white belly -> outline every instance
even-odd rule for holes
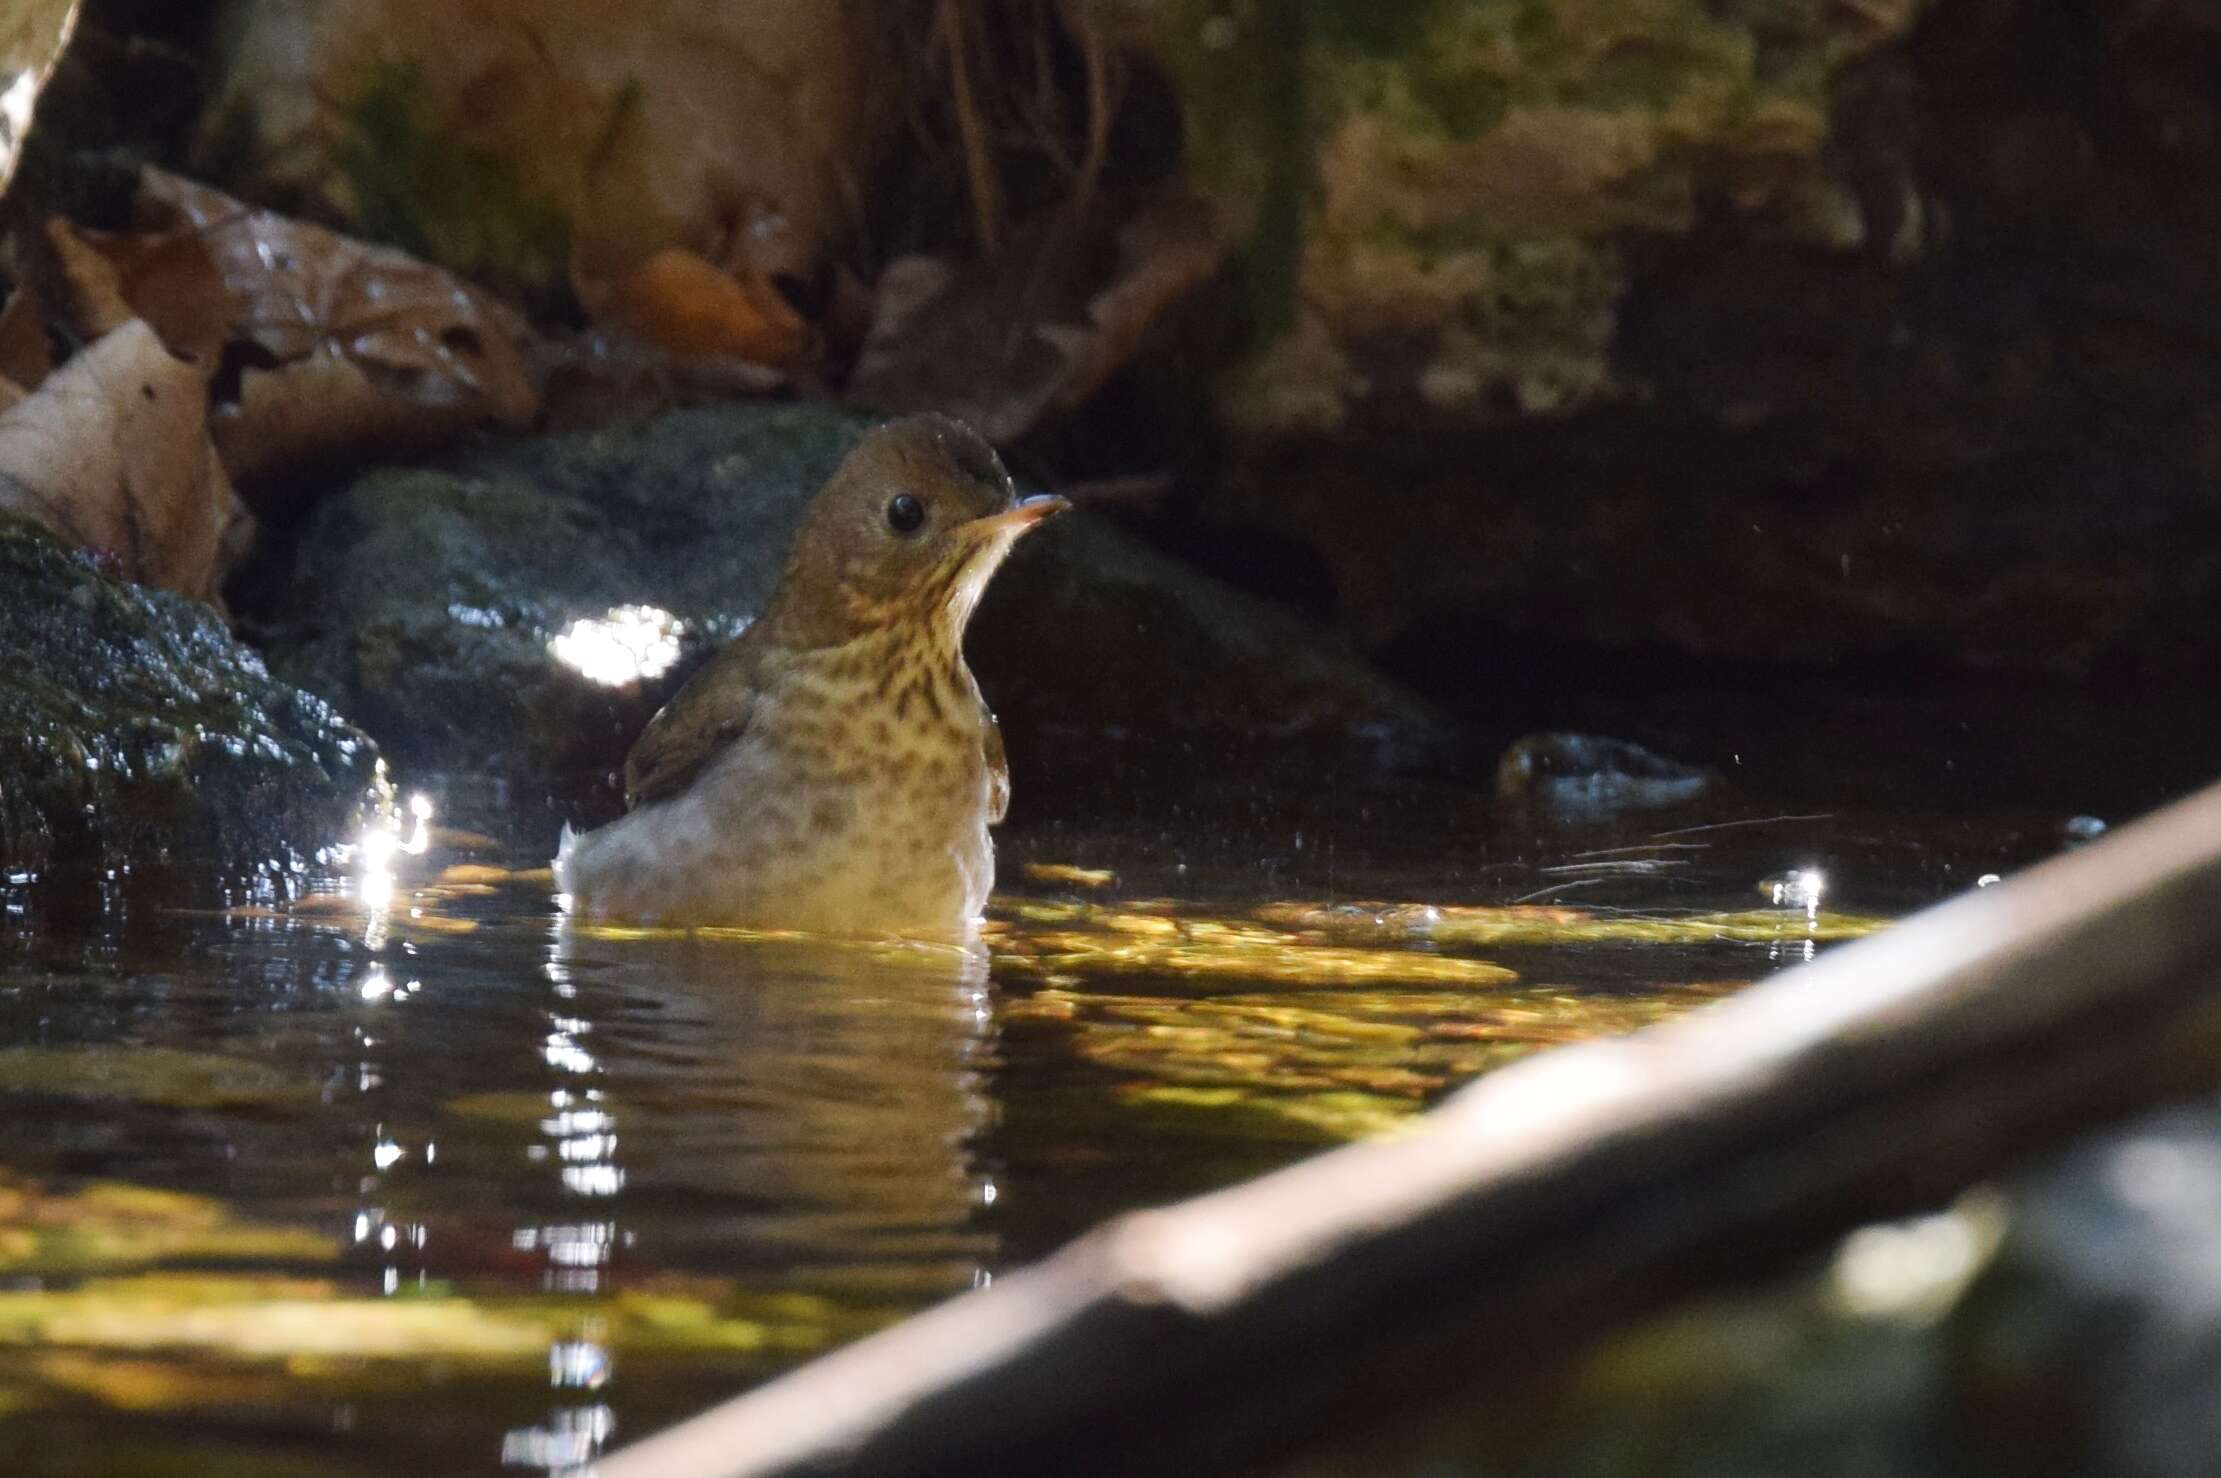
[[[744,735],[685,789],[582,836],[567,836],[554,868],[566,910],[583,919],[664,925],[719,925],[846,934],[960,936],[972,929],[993,885],[993,852],[987,828],[987,778],[976,748],[954,774],[921,775],[914,763],[865,764],[843,775],[797,774],[793,760]]]

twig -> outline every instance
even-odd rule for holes
[[[970,75],[969,30],[962,13],[965,0],[941,0],[937,15],[938,28],[949,59],[952,102],[963,142],[968,185],[981,254],[992,255],[1000,244],[1002,211],[999,184]]]
[[[1106,50],[1094,25],[1090,0],[1079,0],[1067,7],[1066,15],[1082,54],[1085,71],[1087,115],[1087,140],[1073,190],[1073,214],[1082,215],[1091,203],[1106,160],[1110,132],[1111,108]]]

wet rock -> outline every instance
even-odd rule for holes
[[[799,510],[869,421],[818,406],[753,404],[679,411],[643,425],[573,433],[472,454],[436,467],[375,472],[324,505],[306,535],[271,660],[279,670],[341,705],[401,758],[421,764],[612,767],[640,725],[700,654],[745,626],[773,589]],[[1052,730],[1149,738],[1252,734],[1391,750],[1431,746],[1439,732],[1429,711],[1295,620],[1155,555],[1098,520],[1075,515],[1030,538],[996,581],[972,628],[973,662],[1014,746]],[[679,661],[637,680],[604,687],[552,656],[549,643],[579,621],[640,604],[665,610],[684,624]]]
[[[1606,817],[1628,811],[1668,807],[1694,800],[1719,784],[1717,772],[1666,757],[1629,741],[1576,733],[1546,733],[1525,736],[1509,745],[1498,763],[1495,786],[1500,799],[1537,806],[1566,818]]]
[[[2221,1108],[2205,1103],[2159,1114],[2086,1142],[2022,1183],[1999,1255],[1949,1327],[1970,1455],[1980,1455],[1979,1474],[2133,1474],[2143,1478],[2203,1478],[2221,1451]]]
[[[301,855],[343,838],[376,781],[376,747],[324,702],[276,680],[209,607],[175,595],[117,583],[29,522],[0,515],[0,864],[12,869],[88,861],[110,867],[173,858],[215,859],[236,865]]]
[[[1020,544],[984,600],[968,645],[980,682],[1010,731],[1086,733],[1142,742],[1199,735],[1240,741],[1307,743],[1356,752],[1393,765],[1437,750],[1446,731],[1428,708],[1366,667],[1344,644],[1285,611],[1248,597],[1156,553],[1099,519],[1083,515],[1062,518]]]
[[[2061,824],[2060,833],[2066,845],[2072,847],[2086,844],[2103,836],[2108,829],[2107,823],[2100,817],[2083,814],[2071,817]]]

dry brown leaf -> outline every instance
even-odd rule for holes
[[[1081,403],[1137,351],[1145,331],[1179,298],[1215,271],[1226,253],[1209,205],[1198,197],[1175,193],[1154,201],[1123,224],[1117,233],[1118,261],[1112,277],[1089,299],[1085,325],[1044,324],[1036,332],[1065,351],[1069,368],[1053,403],[1062,410]]]
[[[667,247],[599,282],[577,273],[573,278],[581,302],[599,325],[615,328],[684,360],[728,354],[758,364],[785,365],[799,357],[811,342],[808,326],[770,283],[754,272],[731,273],[683,248]]]
[[[248,369],[237,404],[217,406],[209,429],[225,465],[243,480],[291,467],[306,466],[342,450],[376,448],[396,453],[426,450],[452,438],[457,430],[476,421],[427,414],[424,408],[386,392],[358,363],[326,345],[275,370]]]
[[[526,331],[517,315],[452,276],[408,256],[238,202],[218,191],[150,167],[142,171],[140,207],[150,219],[168,214],[204,242],[237,309],[231,339],[251,345],[275,363],[244,373],[239,403],[218,405],[212,425],[227,466],[241,479],[280,469],[302,458],[385,444],[396,435],[417,446],[487,421],[521,424],[530,419],[539,401],[518,346]]]
[[[1001,253],[957,269],[932,258],[900,258],[881,273],[878,316],[860,354],[846,394],[857,404],[884,411],[939,410],[966,420],[993,441],[1014,440],[1051,412],[1076,407],[1135,352],[1146,329],[1179,297],[1215,270],[1226,249],[1205,201],[1172,191],[1144,202],[1115,227],[1109,254],[1098,250],[1110,214],[1107,209],[1060,214],[1016,232]]]
[[[114,554],[125,577],[219,604],[221,581],[249,531],[247,517],[207,435],[207,387],[202,368],[170,353],[150,325],[135,319],[91,344],[47,378],[38,390],[0,413],[0,508],[27,514],[80,545]]]
[[[136,318],[146,320],[174,353],[215,363],[239,310],[202,236],[191,230],[138,233],[111,233],[82,230],[63,218],[50,218],[45,230],[68,294],[69,319],[82,336],[95,339]]]
[[[544,430],[571,430],[640,421],[678,407],[717,403],[776,392],[791,384],[784,372],[728,355],[683,359],[607,330],[593,329],[574,335],[543,335],[530,346],[530,359],[536,383],[542,387],[542,406],[537,424]]]

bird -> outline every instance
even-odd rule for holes
[[[553,866],[561,907],[586,922],[959,939],[972,937],[994,879],[990,828],[1007,813],[1010,781],[1000,731],[961,652],[965,629],[985,587],[1017,540],[1069,503],[1050,493],[1021,498],[993,448],[961,422],[930,414],[888,422],[867,432],[807,505],[775,590],[759,617],[704,665],[650,721],[625,759],[626,815],[582,835],[565,826]]]

